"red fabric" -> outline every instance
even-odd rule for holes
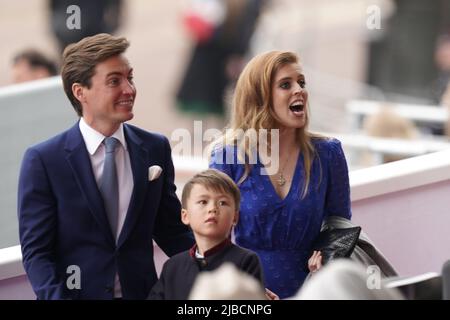
[[[191,14],[186,14],[184,17],[184,23],[190,33],[196,41],[200,43],[205,42],[209,40],[213,34],[214,30],[214,26],[210,23],[206,21],[201,17],[197,15]]]
[[[228,238],[226,239],[217,245],[212,248],[208,250],[204,253],[204,258],[206,258],[218,252],[231,245],[232,243],[230,239],[231,238]],[[197,259],[196,258],[195,254],[197,249],[197,244],[195,244],[190,248],[189,253],[189,254],[193,259]]]

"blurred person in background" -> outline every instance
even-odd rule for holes
[[[438,76],[438,72],[433,56],[436,52],[436,40],[439,34],[445,34],[450,25],[450,17],[449,12],[450,0],[425,1],[421,0],[390,0],[391,4],[394,8],[390,17],[386,17],[386,11],[382,9],[381,14],[382,23],[380,28],[370,31],[374,37],[369,46],[368,83],[382,90],[386,100],[391,101],[424,104],[436,104],[435,95],[432,91],[432,85]],[[442,125],[435,129],[440,130],[442,135]]]
[[[295,294],[302,285],[308,273],[317,271],[321,265],[321,253],[316,251],[309,259],[313,244],[320,232],[323,221],[330,216],[340,216],[347,219],[351,218],[349,177],[347,163],[340,141],[311,133],[308,129],[310,115],[308,109],[308,92],[306,88],[306,79],[296,54],[291,52],[273,51],[255,56],[243,70],[237,82],[233,102],[231,121],[224,133],[213,145],[210,166],[226,173],[237,183],[241,192],[241,204],[240,219],[235,229],[236,243],[257,253],[262,263],[265,277],[265,286],[281,298],[289,297]],[[279,155],[271,155],[271,159],[266,159],[262,152],[250,147],[255,144],[259,149],[265,143],[269,144],[270,150],[278,144]],[[279,141],[261,141],[260,136],[263,130],[279,129]],[[255,132],[256,141],[250,142],[241,134]],[[265,165],[269,163],[278,171],[270,173]]]
[[[68,44],[77,42],[85,37],[94,35],[100,33],[107,33],[112,34],[120,27],[122,18],[122,0],[50,0],[49,5],[51,29],[58,42],[61,53]],[[72,21],[71,17],[74,11],[68,11],[68,8],[74,4],[80,8],[80,29],[69,29],[68,24],[68,19]]]
[[[230,82],[236,80],[242,68],[245,55],[260,12],[265,0],[190,0],[184,15],[184,22],[188,31],[195,42],[193,50],[176,97],[178,106],[181,111],[201,115],[211,115],[223,118],[227,112],[224,101],[226,88]]]
[[[29,49],[21,51],[14,56],[12,66],[11,74],[11,79],[13,83],[20,83],[35,80],[41,79],[54,76],[58,74],[57,66],[56,63],[42,53],[35,49]]]
[[[435,83],[435,90],[436,102],[443,106],[443,107],[447,108],[449,114],[449,118],[444,128],[444,134],[450,138],[450,34],[446,34],[439,37],[437,44],[435,55],[435,60],[439,70],[439,76]]]
[[[435,63],[438,69],[438,77],[434,84],[434,99],[436,104],[442,104],[442,99],[447,88],[450,83],[450,34],[438,36],[434,57]]]
[[[449,83],[442,97],[441,103],[447,110],[448,118],[445,127],[445,133],[448,138],[450,138],[450,83]]]
[[[418,137],[418,131],[414,123],[410,120],[405,118],[393,111],[389,105],[384,105],[380,111],[365,118],[363,124],[363,128],[366,134],[373,137],[398,139],[413,140]],[[410,156],[391,154],[383,154],[382,159],[382,163],[386,163],[400,160],[408,158]],[[365,165],[376,165],[377,163],[369,159],[368,154],[363,161]]]

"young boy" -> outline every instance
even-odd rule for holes
[[[254,276],[261,284],[261,290],[263,290],[263,277],[262,270],[258,256],[253,252],[235,245],[229,240],[232,227],[237,223],[239,211],[240,197],[239,189],[230,177],[216,169],[209,169],[196,175],[188,181],[183,190],[181,218],[183,223],[190,226],[194,234],[196,243],[190,250],[178,254],[169,259],[164,265],[159,281],[155,284],[148,299],[187,300],[197,276],[201,272],[215,270],[225,262],[231,262],[240,270]]]

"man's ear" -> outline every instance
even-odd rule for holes
[[[72,86],[72,92],[75,98],[81,102],[85,101],[84,88],[80,83],[73,83]]]
[[[183,224],[188,225],[189,225],[189,218],[188,213],[186,209],[182,209],[181,212],[181,219],[183,223]]]

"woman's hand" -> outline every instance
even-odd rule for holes
[[[280,300],[279,296],[271,291],[269,289],[265,288],[265,295],[268,301],[269,300]]]
[[[313,273],[319,270],[322,266],[322,259],[321,252],[319,251],[313,251],[313,254],[308,261],[308,268],[311,273]]]

